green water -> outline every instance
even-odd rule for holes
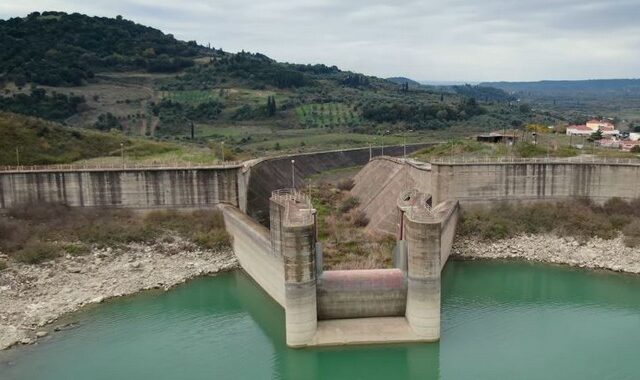
[[[284,345],[284,312],[241,272],[196,280],[166,293],[141,295],[107,303],[74,316],[79,322],[77,327],[55,334],[36,346],[23,347],[0,354],[0,379],[66,379],[368,379],[640,379],[640,277],[519,263],[449,262],[443,275],[442,341],[436,344],[293,350]]]

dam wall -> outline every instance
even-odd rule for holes
[[[120,169],[85,169],[57,170],[53,168],[45,170],[6,171],[0,173],[0,208],[9,208],[20,204],[44,202],[63,203],[71,206],[84,207],[162,208],[167,207],[204,207],[224,203],[234,205],[239,205],[239,190],[238,185],[239,165],[225,167],[189,168],[176,169],[170,168]]]
[[[375,269],[371,270],[344,270],[324,271],[318,281],[317,291],[318,305],[318,320],[331,319],[377,317],[403,316],[406,308],[406,297],[407,293],[404,274],[400,269]]]
[[[292,187],[292,164],[290,160],[294,160],[295,174],[295,187],[300,188],[304,186],[307,177],[329,170],[366,165],[371,155],[368,148],[335,151],[292,155],[258,160],[247,165],[251,169],[244,171],[241,188],[246,187],[246,200],[241,200],[240,208],[253,218],[268,227],[269,223],[269,197],[274,190]],[[402,156],[404,152],[404,146],[389,146],[384,148],[384,155],[395,156]],[[423,143],[406,145],[406,152],[409,154],[426,147],[434,145],[434,143]],[[372,157],[381,156],[382,151],[381,147],[373,147],[370,152]]]
[[[601,203],[613,197],[619,197],[625,199],[633,199],[640,196],[640,164],[624,160],[594,160],[528,159],[515,161],[479,161],[475,162],[447,161],[432,162],[431,168],[432,176],[432,194],[435,203],[451,199],[458,200],[462,205],[483,204],[499,201],[521,201],[560,200],[570,198],[585,197]]]

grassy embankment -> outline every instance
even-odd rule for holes
[[[364,212],[358,210],[359,200],[348,193],[353,186],[353,181],[349,179],[343,179],[334,185],[326,182],[311,187],[312,202],[318,213],[318,230],[319,240],[323,243],[324,266],[327,270],[346,269],[359,269],[390,268],[392,263],[392,250],[395,244],[394,236],[370,233],[364,230],[369,221]]]
[[[147,139],[129,137],[117,132],[106,133],[67,127],[40,119],[9,113],[0,112],[0,165],[16,165],[19,159],[20,165],[37,165],[78,163],[109,164],[119,164],[121,160],[121,144],[123,144],[126,163],[176,162],[181,163],[210,163],[218,160],[215,149],[175,143],[160,142]]]
[[[170,211],[156,211],[143,215],[122,209],[95,209],[73,208],[56,204],[33,204],[9,209],[6,215],[0,217],[0,252],[6,254],[12,259],[23,263],[34,264],[53,259],[64,254],[77,255],[89,254],[92,246],[101,247],[105,246],[116,247],[135,242],[152,243],[159,240],[170,243],[176,236],[180,236],[203,248],[214,249],[229,248],[230,238],[225,229],[224,220],[220,211],[196,211],[189,213]],[[7,266],[7,262],[1,262],[0,269]]]
[[[531,234],[550,233],[563,237],[572,237],[582,241],[595,237],[610,239],[617,237],[621,232],[624,237],[624,243],[631,248],[640,245],[640,199],[629,202],[614,197],[603,205],[598,205],[588,200],[583,199],[563,202],[549,202],[526,205],[516,205],[502,204],[487,208],[478,207],[465,210],[459,230],[460,236],[476,238],[483,240],[497,240],[516,236],[522,234]]]

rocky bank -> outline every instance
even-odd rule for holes
[[[155,288],[168,289],[193,277],[232,269],[239,266],[232,250],[217,251],[200,249],[188,241],[176,238],[169,242],[159,241],[153,244],[132,244],[116,249],[109,248],[93,249],[90,254],[76,257],[70,255],[37,265],[26,265],[11,261],[7,269],[0,271],[0,349],[5,349],[19,343],[28,344],[48,333],[48,325],[64,314],[75,311],[87,304],[98,303],[108,298],[132,294],[147,289]]]
[[[452,255],[465,259],[506,259],[515,258],[549,263],[564,264],[577,267],[596,269],[604,269],[621,272],[640,273],[640,247],[632,248],[625,246],[621,237],[610,240],[596,238],[583,242],[570,238],[564,238],[548,234],[542,235],[523,235],[503,240],[491,242],[480,241],[470,238],[457,238],[452,251]]]

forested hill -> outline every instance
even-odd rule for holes
[[[34,12],[24,18],[13,18],[0,21],[0,79],[7,81],[15,81],[18,85],[28,82],[52,86],[71,85],[80,85],[84,80],[92,78],[97,71],[116,71],[141,70],[151,72],[174,72],[193,65],[193,58],[206,49],[193,42],[178,41],[171,35],[167,35],[156,29],[137,24],[119,17],[115,18],[91,17],[75,13],[69,14],[58,12]]]
[[[232,53],[178,40],[171,35],[121,18],[107,18],[57,12],[35,12],[25,17],[0,21],[0,111],[33,116],[71,126],[163,139],[187,140],[207,144],[211,141],[224,141],[238,153],[262,154],[266,149],[294,149],[321,144],[334,148],[336,144],[355,145],[379,139],[381,135],[457,130],[457,134],[515,127],[529,123],[551,124],[558,120],[558,116],[517,104],[502,90],[476,86],[453,86],[443,87],[418,85],[403,78],[384,79],[364,74],[341,70],[337,66],[321,64],[300,64],[279,62],[259,53],[242,52]]]

